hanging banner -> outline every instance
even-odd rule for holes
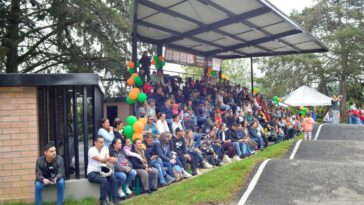
[[[164,57],[165,55],[165,61],[171,63],[179,64],[183,65],[187,65],[197,67],[204,67],[204,64],[205,58],[202,56],[195,55],[190,53],[182,52],[172,49],[166,47],[165,50]],[[212,67],[213,65],[213,59],[208,59],[208,67]],[[221,59],[216,59],[217,61],[220,60],[220,66],[217,65],[217,67],[221,68]]]
[[[220,71],[221,69],[221,61],[222,63],[221,59],[213,58],[212,61],[212,69],[216,71]]]

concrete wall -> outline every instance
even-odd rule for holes
[[[37,87],[0,87],[0,204],[6,201],[24,201],[28,202],[34,200],[35,162],[38,156],[38,127],[37,104]]]

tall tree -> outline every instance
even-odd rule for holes
[[[341,103],[341,111],[345,120],[346,110],[346,99],[355,97],[350,93],[348,94],[348,88],[361,86],[358,83],[364,74],[363,64],[364,54],[364,0],[344,0],[340,1],[334,0],[319,0],[317,5],[311,8],[307,8],[301,13],[295,13],[291,16],[306,27],[307,30],[317,35],[329,49],[328,53],[322,54],[287,56],[274,58],[270,58],[264,61],[268,66],[262,69],[266,72],[265,81],[282,81],[286,84],[282,84],[283,90],[294,89],[303,84],[312,84],[312,82],[318,85],[320,91],[331,95],[339,92],[343,97],[343,103]],[[275,87],[275,82],[271,88],[276,90],[279,86]],[[270,71],[270,67],[277,68]],[[353,84],[358,86],[349,86]]]
[[[131,57],[130,48],[130,22],[129,15],[133,1],[131,0],[109,0],[103,1],[91,0],[2,0],[0,4],[0,72],[13,73],[68,72],[97,72],[106,78],[123,79],[126,74],[126,61]],[[106,87],[111,83],[105,83]]]

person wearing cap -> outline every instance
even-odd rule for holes
[[[193,157],[189,154],[187,152],[186,143],[184,137],[185,134],[183,130],[178,127],[177,127],[175,131],[175,135],[173,135],[172,140],[172,150],[177,153],[177,156],[180,162],[181,162],[184,169],[185,171],[187,168],[187,162],[189,162],[191,167],[192,173],[192,175],[197,175],[196,164]]]
[[[159,143],[159,142],[158,138],[160,133],[159,133],[155,123],[154,122],[153,118],[152,116],[148,116],[147,119],[147,123],[144,129],[145,132],[151,132],[153,137],[154,137],[155,142]]]
[[[40,205],[42,202],[42,192],[45,186],[56,185],[57,189],[57,205],[63,205],[64,184],[65,185],[64,179],[65,173],[63,161],[62,157],[56,154],[56,148],[53,143],[49,143],[45,145],[43,150],[44,155],[38,158],[36,162],[36,166],[35,197],[35,204]]]
[[[108,204],[106,200],[107,196],[111,192],[113,199],[114,204],[120,204],[118,189],[118,183],[116,177],[113,175],[107,177],[103,177],[101,173],[101,163],[116,163],[118,159],[114,157],[110,157],[108,148],[104,146],[104,137],[99,135],[95,137],[94,146],[89,149],[88,154],[87,179],[88,177],[89,182],[93,183],[100,184],[100,195],[99,199],[101,205],[106,205]]]

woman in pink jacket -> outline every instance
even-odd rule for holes
[[[306,116],[303,121],[302,126],[303,127],[304,135],[305,140],[311,140],[312,136],[312,132],[315,122],[312,118],[311,115],[311,113],[307,113]]]

